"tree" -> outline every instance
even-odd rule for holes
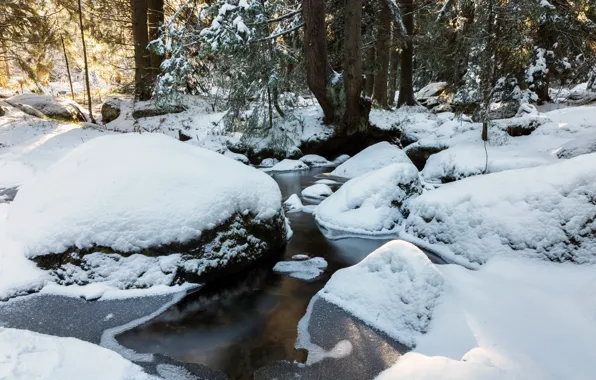
[[[147,48],[149,43],[148,34],[147,16],[148,8],[148,0],[132,0],[132,6],[133,31],[135,66],[135,98],[142,101],[151,99],[151,63],[149,50]]]
[[[366,105],[362,102],[361,94],[363,85],[362,72],[361,37],[362,7],[361,0],[346,0],[344,22],[345,31],[344,34],[344,72],[343,74],[346,100],[344,117],[345,131],[348,135],[358,132],[365,131],[368,126],[368,113],[370,109],[366,110]]]
[[[149,40],[152,41],[159,39],[159,29],[164,23],[164,0],[149,0],[148,5],[148,26]],[[160,71],[160,67],[164,59],[163,55],[158,54],[154,51],[150,51],[151,77],[151,83],[155,82]]]
[[[88,104],[88,109],[90,117],[92,123],[95,123],[95,120],[93,116],[92,107],[92,103],[90,86],[88,64],[87,55],[84,32],[83,15],[81,4],[81,0],[78,0],[78,5],[80,28],[82,45],[83,47],[84,65],[86,88]]]
[[[379,67],[374,85],[374,99],[378,106],[385,108],[388,108],[388,86],[389,68],[390,52],[392,49],[390,48],[391,36],[391,15],[389,7],[384,0],[381,4],[381,8],[378,31],[377,44],[377,59]]]
[[[413,87],[413,45],[412,38],[414,29],[413,8],[413,0],[399,0],[399,6],[403,15],[403,23],[405,27],[408,38],[404,43],[400,58],[401,58],[400,73],[400,81],[399,94],[397,106],[399,107],[403,105],[412,106],[416,104]]]

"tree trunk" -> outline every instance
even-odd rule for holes
[[[366,74],[365,76],[364,91],[365,95],[372,98],[375,79],[374,68],[376,58],[376,54],[374,45],[371,45],[367,50],[366,48],[365,57]]]
[[[72,82],[71,74],[70,70],[69,63],[66,51],[63,37],[61,35],[61,42],[63,50],[65,61],[67,72],[70,87],[72,100],[74,101],[75,97]]]
[[[335,122],[335,107],[328,94],[327,90],[329,73],[327,50],[325,14],[325,2],[320,0],[303,0],[304,39],[304,60],[306,68],[308,86],[318,101],[324,113],[324,123],[329,124]]]
[[[412,106],[416,104],[416,102],[413,90],[413,46],[411,38],[413,35],[414,24],[413,15],[413,0],[399,0],[399,5],[402,11],[404,25],[405,25],[409,38],[404,45],[401,55],[400,86],[400,90],[398,100],[398,107],[405,105]]]
[[[148,24],[149,40],[152,41],[158,39],[159,35],[159,28],[164,22],[164,0],[149,0],[148,7]],[[164,57],[153,52],[150,52],[151,74],[151,83],[155,83],[156,79],[160,72],[160,66],[164,59]]]
[[[92,123],[95,123],[95,120],[93,116],[92,110],[92,106],[90,86],[89,76],[87,55],[86,48],[84,33],[84,27],[83,22],[82,11],[81,0],[78,0],[79,21],[80,25],[80,29],[82,41],[82,45],[84,60],[84,69],[86,81],[86,90],[87,94],[89,115]]]
[[[395,33],[392,43],[390,57],[389,83],[388,100],[388,105],[395,105],[395,97],[397,89],[397,82],[399,63],[399,54],[397,50],[398,41]]]
[[[345,99],[346,99],[344,121],[346,130],[345,131],[348,135],[365,130],[368,125],[368,112],[364,116],[361,107],[361,95],[363,83],[362,72],[361,38],[362,16],[362,0],[346,0],[344,11],[344,37],[343,56]]]
[[[483,95],[482,134],[481,136],[483,141],[488,141],[488,129],[489,111],[491,100],[492,87],[494,72],[494,64],[492,61],[493,52],[495,51],[495,43],[493,35],[494,31],[493,29],[495,18],[493,0],[487,0],[487,5],[485,17],[486,38],[486,47],[484,53],[483,60],[484,60],[481,79]]]
[[[391,31],[391,22],[392,18],[390,10],[386,2],[384,0],[381,4],[381,12],[379,22],[379,27],[377,41],[377,60],[379,64],[379,70],[376,75],[374,87],[374,99],[380,107],[388,108],[387,86],[388,84],[390,49]]]
[[[133,30],[135,65],[135,98],[138,100],[149,100],[151,97],[150,81],[151,77],[150,66],[151,68],[150,54],[147,48],[148,42],[148,29],[147,22],[148,0],[131,0],[132,2]]]

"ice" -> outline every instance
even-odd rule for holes
[[[319,277],[327,267],[327,263],[326,260],[320,257],[317,257],[304,260],[303,258],[295,259],[292,261],[285,261],[279,262],[274,266],[273,270],[278,273],[287,275],[294,278],[307,281],[311,281]]]
[[[403,241],[396,240],[388,243],[371,253],[361,262],[351,267],[337,271],[318,294],[326,300],[340,307],[372,327],[385,333],[392,338],[410,347],[414,346],[418,337],[428,331],[433,311],[443,290],[443,279],[440,273],[424,253],[415,246]]]
[[[411,164],[410,160],[404,152],[398,147],[387,142],[380,142],[365,149],[336,168],[330,175],[349,178],[353,178],[382,167],[395,163],[407,163]]]
[[[75,149],[47,171],[21,187],[10,209],[8,219],[10,235],[24,245],[27,257],[51,253],[60,253],[70,247],[90,248],[96,245],[110,247],[119,252],[128,252],[174,242],[183,243],[200,236],[202,231],[214,228],[227,220],[234,214],[253,214],[257,219],[266,220],[281,212],[281,193],[275,181],[266,174],[218,154],[177,141],[161,134],[118,134],[94,139]]]
[[[349,234],[378,235],[382,236],[396,232],[403,217],[400,207],[409,197],[418,195],[422,191],[417,169],[410,163],[396,163],[370,172],[350,180],[320,204],[315,210],[315,218],[318,224],[328,230]]]
[[[301,193],[303,197],[308,198],[313,198],[318,199],[325,198],[333,194],[333,190],[327,185],[323,184],[315,184],[304,189]]]
[[[159,379],[145,373],[141,367],[130,362],[111,350],[72,338],[65,338],[46,335],[23,330],[0,328],[0,377],[13,380],[30,380],[34,379],[57,380],[77,380],[83,378],[87,380],[144,380]]]

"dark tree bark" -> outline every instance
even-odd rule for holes
[[[344,55],[344,81],[346,104],[344,119],[347,134],[351,134],[365,130],[368,125],[368,113],[364,115],[361,109],[361,95],[363,83],[362,72],[361,38],[362,16],[362,0],[346,0],[344,11],[344,45],[343,49]],[[362,120],[364,116],[366,117],[366,121]]]
[[[375,78],[374,70],[374,66],[376,58],[376,54],[374,45],[371,45],[365,52],[365,64],[367,72],[365,73],[364,89],[365,96],[372,97],[373,93]]]
[[[148,0],[131,0],[132,4],[134,51],[135,61],[135,98],[138,100],[149,100],[151,97],[151,87],[150,85],[151,75],[150,66],[151,68],[150,54],[147,48],[148,42],[148,29],[147,22]]]
[[[151,41],[156,40],[159,36],[159,28],[164,22],[164,0],[149,0],[148,7],[148,24],[149,40]],[[154,83],[160,72],[160,66],[164,59],[164,57],[153,52],[150,52],[151,74],[151,83]]]
[[[325,16],[325,2],[320,0],[303,0],[304,39],[304,60],[306,68],[308,86],[318,101],[324,113],[324,123],[329,124],[335,122],[335,106],[330,98],[328,94],[329,67],[328,63]]]
[[[86,89],[88,101],[88,107],[90,118],[92,123],[95,123],[95,120],[93,116],[92,109],[92,105],[90,87],[88,67],[88,62],[87,57],[85,40],[84,33],[84,26],[83,22],[82,11],[81,0],[78,0],[78,5],[80,29],[81,33],[83,53],[84,59],[84,69],[86,81]]]
[[[61,43],[63,50],[64,57],[67,71],[68,78],[71,92],[71,96],[73,101],[75,100],[75,97],[73,88],[71,75],[69,63],[68,58],[66,51],[63,37],[61,35],[60,40],[61,38]]]
[[[412,39],[414,23],[413,16],[413,0],[399,0],[399,4],[403,17],[403,22],[409,37],[407,41],[405,41],[401,56],[400,85],[400,91],[398,99],[398,107],[405,105],[411,106],[416,104],[416,102],[413,90],[413,48]]]
[[[380,107],[388,108],[388,99],[387,94],[389,70],[390,47],[391,33],[391,24],[392,16],[389,8],[386,2],[384,0],[381,4],[381,12],[379,22],[379,27],[377,39],[377,45],[376,49],[377,53],[377,60],[379,65],[379,69],[375,77],[374,92],[374,99]]]
[[[389,81],[388,100],[388,105],[395,105],[395,97],[397,89],[397,82],[399,63],[399,54],[395,45],[397,45],[397,41],[394,41],[391,48],[390,59]]]

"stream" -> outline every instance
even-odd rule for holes
[[[16,298],[0,305],[0,326],[19,328],[60,336],[71,336],[111,348],[141,365],[150,373],[157,374],[167,379],[225,379],[240,380],[297,379],[329,379],[356,380],[371,379],[394,362],[407,348],[365,325],[337,307],[315,296],[335,271],[355,264],[389,240],[352,238],[329,240],[320,232],[311,213],[287,213],[294,235],[280,256],[246,272],[207,285],[181,299],[170,296],[158,296],[117,300],[89,302],[81,299],[37,294]],[[323,258],[329,263],[325,273],[313,281],[303,281],[273,272],[272,268],[277,260],[290,260],[296,253]],[[280,187],[284,200],[324,177],[329,168],[315,168],[307,171],[283,173],[272,175]],[[295,348],[299,322],[309,309],[305,332],[309,339],[307,350]],[[183,369],[189,377],[166,376],[168,371],[170,367]],[[342,355],[329,354],[337,346],[345,345],[347,341],[350,349]],[[428,254],[432,262],[442,263],[441,258]]]

